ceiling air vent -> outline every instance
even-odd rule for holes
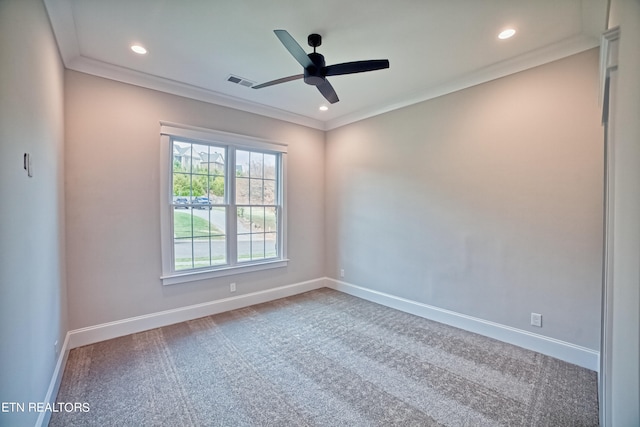
[[[251,87],[256,83],[254,82],[249,80],[238,76],[233,75],[229,75],[227,79],[227,81],[247,87]]]

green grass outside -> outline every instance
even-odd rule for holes
[[[182,212],[174,211],[174,230],[175,238],[188,238],[193,237],[195,241],[213,239],[225,239],[224,232],[220,230],[204,218],[192,216],[190,212]],[[175,259],[176,270],[204,267],[224,263],[224,256],[220,256],[189,258],[179,258]],[[276,229],[276,219],[274,213],[266,213],[266,227]],[[277,256],[276,252],[269,252],[265,254],[257,254],[257,259],[269,259]],[[262,223],[263,215],[259,212],[254,211],[253,220]],[[247,261],[251,259],[250,254],[239,254],[239,261]],[[249,221],[249,209],[245,208],[244,217]]]
[[[260,226],[265,225],[265,231],[275,232],[277,229],[276,213],[268,211],[264,212],[260,209],[254,209],[252,215],[249,215],[251,211],[249,207],[239,207],[239,217],[243,219],[246,224],[249,224],[250,220],[253,220],[253,222],[259,224]]]
[[[175,238],[182,238],[196,236],[223,235],[225,231],[222,231],[205,219],[196,216],[192,216],[190,212],[176,212],[174,214],[174,232]],[[192,220],[193,222],[193,230],[192,227]],[[223,238],[224,236],[218,237]]]
[[[198,257],[193,260],[190,258],[179,258],[175,260],[175,266],[176,270],[183,270],[188,269],[205,267],[209,267],[213,265],[217,265],[224,264],[225,258],[224,256],[214,256],[210,258],[208,257]],[[221,262],[215,262],[217,261],[223,261]]]

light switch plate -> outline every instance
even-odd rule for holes
[[[33,175],[33,171],[31,158],[30,153],[25,153],[24,156],[23,160],[24,164],[24,168],[27,172],[28,177],[32,177]]]

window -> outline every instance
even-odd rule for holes
[[[285,241],[285,175],[286,145],[244,136],[162,122],[161,131],[162,154],[161,159],[161,223],[163,273],[161,277],[164,285],[283,266],[287,263]]]

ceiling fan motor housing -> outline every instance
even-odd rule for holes
[[[313,65],[309,66],[304,69],[304,79],[305,83],[315,86],[322,84],[325,80],[325,75],[324,77],[323,72],[325,65],[325,60],[323,55],[315,52],[307,54]]]

